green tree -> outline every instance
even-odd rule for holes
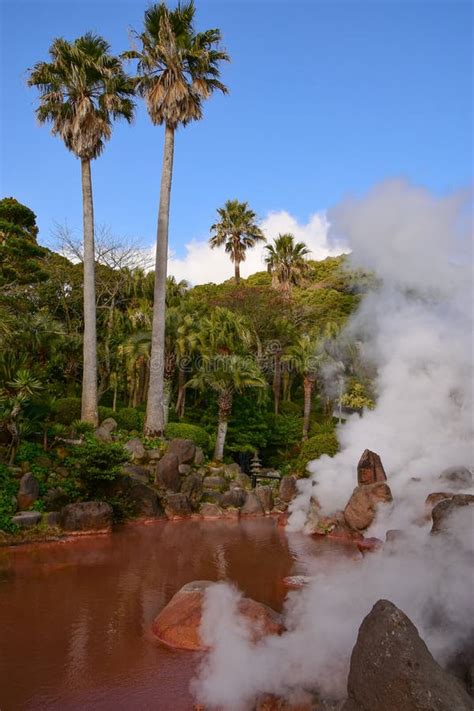
[[[265,246],[266,254],[265,261],[269,270],[272,275],[272,282],[274,287],[280,289],[287,299],[291,293],[291,286],[300,283],[302,277],[307,270],[307,264],[305,257],[311,252],[303,242],[296,242],[293,234],[287,233],[285,234],[280,234],[274,239],[274,244]]]
[[[234,394],[249,388],[262,388],[266,387],[266,381],[254,359],[237,355],[220,355],[206,359],[201,368],[186,385],[203,390],[211,389],[217,394],[218,414],[218,425],[214,455],[215,461],[221,461],[223,457],[229,419],[231,417]]]
[[[256,214],[249,207],[247,202],[240,202],[236,200],[227,200],[224,207],[218,209],[219,220],[211,226],[212,235],[209,241],[211,248],[225,246],[225,250],[234,264],[236,284],[240,282],[240,265],[246,258],[246,250],[253,247],[259,242],[266,241],[262,231],[258,225]]]
[[[99,156],[111,135],[112,121],[121,117],[130,122],[133,116],[134,104],[132,98],[134,91],[133,81],[123,71],[121,60],[110,54],[110,47],[104,39],[90,32],[72,42],[59,38],[54,40],[49,50],[51,62],[38,62],[30,72],[28,84],[39,88],[40,102],[35,114],[41,123],[52,123],[52,135],[58,135],[67,147],[81,162],[83,209],[84,270],[84,325],[82,399],[82,421],[98,424],[97,403],[97,353],[93,200],[91,172],[91,161]]]
[[[125,53],[126,58],[138,60],[137,92],[145,98],[149,115],[153,124],[165,126],[165,136],[158,216],[153,318],[151,368],[145,426],[145,433],[150,436],[162,435],[165,427],[164,399],[165,339],[166,284],[167,268],[169,217],[174,148],[174,135],[177,127],[202,118],[203,103],[216,89],[227,94],[227,89],[220,79],[219,63],[229,60],[227,53],[219,48],[221,34],[218,28],[196,33],[193,25],[195,10],[193,1],[178,5],[171,11],[164,3],[154,4],[145,12],[143,32],[135,35],[142,48]]]

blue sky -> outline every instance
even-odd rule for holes
[[[177,133],[172,201],[170,243],[177,256],[184,256],[186,242],[206,238],[217,208],[228,198],[246,199],[263,219],[269,212],[285,211],[304,226],[313,214],[331,207],[349,193],[362,193],[377,182],[393,176],[403,177],[441,194],[470,183],[472,167],[472,3],[451,1],[282,1],[197,1],[197,29],[218,26],[233,62],[222,70],[230,91],[229,97],[216,96],[207,102],[204,120]],[[102,34],[117,53],[129,47],[128,27],[140,28],[145,2],[2,1],[1,191],[14,196],[37,212],[41,241],[48,242],[55,221],[81,229],[80,164],[46,128],[37,126],[34,116],[35,92],[26,87],[26,69],[45,57],[52,38],[61,35],[70,40],[89,30]],[[96,223],[109,225],[114,233],[151,245],[154,238],[159,187],[163,130],[152,126],[141,103],[133,126],[117,125],[102,157],[93,164]]]

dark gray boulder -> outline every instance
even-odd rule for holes
[[[12,522],[22,528],[29,528],[33,527],[38,524],[41,520],[41,513],[33,511],[21,512],[12,517]]]
[[[471,711],[471,700],[458,680],[441,668],[433,658],[414,625],[406,615],[392,603],[386,600],[379,600],[361,623],[356,644],[352,652],[348,682],[348,699],[342,711]]]
[[[169,518],[183,518],[191,515],[192,511],[189,500],[186,495],[179,493],[171,493],[166,497],[165,510],[166,516]]]
[[[464,466],[455,466],[444,469],[438,478],[448,482],[454,487],[459,489],[471,487],[473,484],[473,477],[471,471]]]
[[[144,446],[139,438],[134,438],[124,443],[124,449],[130,454],[131,460],[135,463],[139,463],[147,460],[147,453]]]
[[[24,510],[30,508],[33,503],[39,498],[39,483],[32,473],[25,473],[20,480],[20,485],[17,498],[19,510]]]
[[[101,531],[110,530],[112,523],[112,508],[107,502],[81,502],[69,504],[61,510],[59,520],[60,525],[65,531],[76,532]]]
[[[432,511],[432,526],[431,533],[435,534],[440,533],[451,533],[454,514],[465,507],[474,505],[474,495],[462,494],[458,494],[449,499],[445,499],[436,504]],[[472,536],[472,528],[465,533]]]
[[[279,490],[279,499],[286,503],[290,503],[297,493],[297,477],[293,475],[284,476],[281,480]]]
[[[260,500],[254,491],[248,493],[245,503],[241,509],[241,514],[245,516],[246,515],[260,515],[264,514],[264,509]]]
[[[167,453],[174,453],[178,458],[178,464],[193,464],[196,452],[196,447],[193,441],[188,439],[173,439],[169,444],[167,448]]]
[[[179,491],[181,484],[181,478],[179,472],[179,461],[177,455],[171,452],[167,452],[158,462],[156,466],[155,479],[157,485],[163,489],[175,492]]]
[[[247,491],[239,487],[235,487],[222,494],[221,502],[221,506],[225,508],[233,507],[238,508],[242,507],[245,503],[247,498]]]
[[[261,504],[264,511],[268,514],[273,508],[274,504],[272,487],[268,485],[257,485],[255,489],[255,493]]]

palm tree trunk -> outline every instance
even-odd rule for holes
[[[274,374],[273,383],[274,405],[274,413],[279,415],[280,394],[281,390],[281,354],[276,352],[274,360]]]
[[[239,261],[235,261],[234,266],[235,277],[235,281],[237,284],[240,283],[240,263]]]
[[[304,387],[304,405],[303,428],[303,440],[307,440],[310,426],[311,404],[313,387],[314,383],[312,379],[306,376],[305,376],[303,385]]]
[[[96,323],[95,270],[94,237],[94,221],[91,170],[89,160],[81,160],[83,206],[84,278],[83,296],[84,302],[83,372],[82,383],[82,396],[81,419],[96,426],[98,422],[97,381],[97,356]]]
[[[221,419],[221,415],[219,418],[217,434],[214,455],[214,461],[222,461],[224,454],[224,449],[227,431],[228,424],[227,420]]]
[[[183,369],[179,367],[178,372],[178,392],[176,406],[175,410],[177,414],[180,419],[184,416],[185,406],[185,399],[186,393],[185,384],[185,373]]]
[[[147,436],[162,436],[165,428],[164,395],[165,325],[165,309],[168,245],[169,214],[174,150],[174,129],[167,125],[165,131],[165,137],[158,220],[155,271],[154,299],[151,350],[150,371],[146,417],[144,431]]]

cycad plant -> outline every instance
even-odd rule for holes
[[[224,246],[234,265],[236,283],[240,283],[240,265],[246,258],[246,251],[254,247],[257,243],[266,241],[262,231],[258,225],[257,217],[254,211],[250,209],[247,202],[240,202],[236,200],[227,200],[224,206],[218,209],[219,220],[211,226],[211,237],[209,241],[211,248]]]
[[[145,425],[145,433],[150,436],[163,435],[165,424],[165,352],[165,329],[166,287],[170,198],[173,166],[175,130],[179,127],[202,118],[204,100],[217,90],[227,94],[227,89],[220,79],[220,63],[229,59],[227,53],[220,48],[221,33],[217,28],[197,33],[194,28],[195,7],[193,1],[180,4],[172,11],[163,3],[153,5],[145,12],[143,32],[135,34],[140,48],[125,53],[125,58],[138,60],[137,71],[137,91],[145,99],[149,115],[153,124],[165,126],[165,133],[157,232],[152,340],[151,368]]]
[[[67,147],[81,162],[83,210],[84,270],[84,336],[83,345],[82,420],[97,425],[97,359],[94,239],[94,216],[91,171],[91,161],[99,156],[111,134],[113,120],[123,118],[130,122],[133,116],[134,105],[133,101],[134,83],[125,73],[120,59],[110,54],[110,47],[104,39],[90,32],[72,42],[59,38],[54,40],[49,50],[50,62],[38,62],[30,72],[28,84],[38,88],[40,101],[36,113],[39,123],[51,123],[53,135],[59,136]]]

